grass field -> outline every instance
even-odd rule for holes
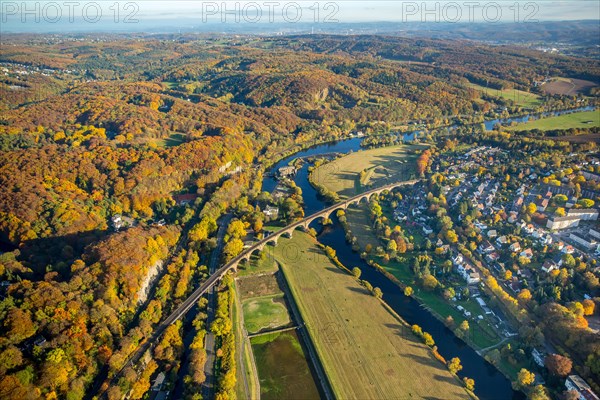
[[[184,135],[180,133],[175,133],[166,138],[161,138],[155,139],[157,138],[148,139],[147,142],[152,144],[158,148],[168,148],[178,146],[183,143],[184,143],[186,139]]]
[[[585,111],[562,115],[554,117],[543,118],[512,126],[507,128],[507,130],[517,131],[520,130],[529,130],[538,129],[544,131],[558,129],[581,128],[585,128],[600,127],[600,113],[597,109],[593,111]]]
[[[308,362],[301,346],[296,332],[291,331],[283,333],[274,333],[251,338],[252,346],[260,379],[261,400],[281,399],[300,400],[320,399],[319,393],[308,366]]]
[[[468,87],[477,91],[483,94],[487,94],[489,96],[499,97],[500,98],[513,101],[514,103],[523,107],[532,108],[541,104],[541,100],[538,95],[516,89],[506,89],[502,90],[489,88],[475,84],[470,83]]]
[[[401,180],[409,180],[411,174],[416,174],[414,162],[417,157],[414,150],[423,150],[427,146],[411,145],[400,145],[366,150],[350,154],[316,168],[312,173],[312,177],[317,184],[323,186],[332,191],[338,193],[341,198],[348,198],[369,189],[360,183],[360,171],[368,170],[368,183],[372,186],[377,186]]]
[[[250,299],[243,301],[242,305],[243,309],[245,325],[249,333],[256,333],[267,330],[270,330],[285,326],[292,323],[284,302],[283,295],[276,295]]]
[[[277,270],[277,266],[273,259],[273,247],[269,246],[265,246],[264,250],[262,251],[266,253],[264,259],[256,255],[253,255],[250,262],[239,266],[238,273],[240,277],[259,274],[264,273],[269,273],[273,272]]]
[[[239,398],[247,398],[244,377],[248,384],[251,399],[319,399],[319,393],[297,335],[293,330],[283,333],[267,333],[249,338],[242,333],[242,325],[249,334],[290,326],[292,321],[285,302],[285,296],[279,285],[279,270],[273,258],[254,257],[236,280],[236,303],[241,311],[236,320],[236,340],[244,372],[238,369],[236,390]],[[269,246],[264,250],[272,253],[273,248]]]
[[[379,241],[374,236],[370,234],[371,230],[371,222],[367,213],[366,214],[362,208],[349,208],[345,211],[349,227],[352,233],[357,239],[362,250],[369,244],[371,245],[373,249],[380,245]]]
[[[275,255],[282,267],[291,289],[337,398],[347,399],[402,398],[435,398],[452,399],[469,397],[461,385],[416,337],[406,333],[403,323],[386,310],[382,303],[370,294],[350,275],[334,266],[315,244],[314,238],[296,231],[292,239],[279,239],[282,243],[276,248]],[[285,257],[287,246],[298,250],[297,255]]]

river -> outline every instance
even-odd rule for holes
[[[411,297],[406,297],[398,286],[378,271],[366,264],[345,240],[345,231],[334,217],[334,224],[323,230],[318,238],[320,242],[335,249],[341,262],[350,268],[359,267],[362,272],[361,278],[367,280],[375,287],[379,287],[383,293],[383,299],[409,324],[417,324],[433,336],[440,354],[445,358],[459,357],[464,369],[458,373],[462,377],[466,376],[475,380],[475,394],[483,400],[525,399],[523,393],[514,391],[509,380],[493,366],[460,339],[440,321]],[[279,167],[284,166],[297,157],[313,156],[332,152],[343,153],[360,150],[361,137],[337,142],[318,145],[287,157],[273,165],[263,181],[263,190],[271,192],[278,183],[272,176]],[[298,171],[295,177],[295,182],[302,190],[306,217],[325,208],[329,205],[320,199],[316,191],[308,181],[308,163],[305,163]],[[532,116],[525,116],[512,119],[485,121],[486,128],[491,129],[496,123],[525,122]],[[580,109],[553,113],[557,115],[578,111],[592,110],[593,106]],[[411,132],[405,135],[405,140],[412,140],[417,132]]]
[[[14,250],[18,248],[17,247],[9,243],[0,241],[0,254],[1,254],[5,252],[9,252]]]

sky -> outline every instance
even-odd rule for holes
[[[154,1],[103,0],[89,1],[62,0],[52,1],[20,1],[0,0],[0,32],[19,32],[152,31],[168,31],[183,29],[214,31],[220,25],[228,31],[243,30],[243,26],[258,25],[262,26],[275,25],[292,28],[296,25],[307,24],[335,29],[335,24],[352,24],[386,22],[401,23],[405,22],[496,23],[502,22],[533,23],[540,21],[585,20],[600,20],[600,0],[542,1],[478,1],[474,0],[454,1],[347,0],[337,1],[296,1],[278,0],[234,1],[198,1],[194,0]]]

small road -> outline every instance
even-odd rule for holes
[[[491,350],[500,346],[512,338],[513,337],[506,337],[497,343],[488,347],[477,350],[476,351],[479,355],[483,357],[487,351]]]
[[[214,377],[215,351],[215,338],[210,328],[215,316],[216,298],[216,288],[214,285],[209,291],[207,295],[208,300],[207,309],[207,317],[205,326],[207,332],[205,338],[204,346],[206,353],[206,359],[204,367],[205,380],[202,386],[202,398],[207,399],[213,398],[214,388]],[[232,218],[232,214],[226,214],[219,222],[219,227],[217,235],[217,244],[211,255],[208,267],[209,271],[209,275],[213,275],[219,264],[220,258],[224,244],[224,238],[229,224]]]
[[[247,335],[248,338],[258,337],[260,336],[272,334],[276,333],[280,333],[299,329],[299,326],[290,326],[292,327],[288,327],[271,330]]]

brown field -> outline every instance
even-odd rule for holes
[[[543,85],[542,88],[543,91],[549,94],[570,95],[574,95],[580,93],[584,93],[597,85],[590,81],[582,80],[578,79],[560,78],[556,78],[553,80]]]
[[[238,292],[241,299],[243,299],[273,295],[282,293],[275,274],[261,274],[263,275],[249,276],[237,279]]]

